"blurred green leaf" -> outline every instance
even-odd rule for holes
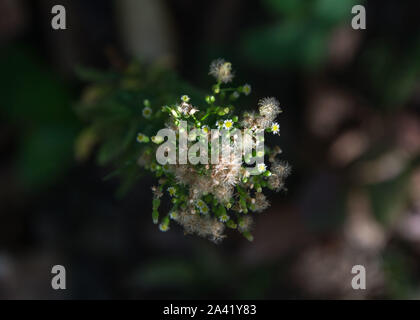
[[[395,213],[399,212],[405,204],[408,196],[408,188],[409,174],[405,171],[404,173],[390,180],[368,186],[368,189],[370,193],[372,205],[376,218],[382,223],[386,225],[392,224],[396,220]]]
[[[310,71],[316,69],[322,65],[326,57],[328,41],[333,30],[340,24],[350,24],[352,16],[351,9],[356,2],[355,0],[344,0],[340,1],[330,0],[292,1],[286,0],[266,0],[262,2],[268,11],[279,14],[279,20],[270,25],[249,30],[242,40],[240,52],[245,54],[255,65],[265,67],[302,68]]]
[[[362,4],[363,1],[349,0],[316,0],[314,4],[313,10],[314,16],[319,23],[326,25],[332,26],[342,22],[350,25],[353,15],[351,12],[352,7],[356,4]]]
[[[47,71],[47,69],[41,62],[37,61],[36,56],[22,48],[5,49],[0,58],[0,67],[2,74],[0,81],[0,94],[2,98],[0,102],[0,112],[18,129],[20,145],[18,151],[16,167],[17,173],[24,185],[33,190],[47,186],[58,180],[71,165],[74,158],[74,148],[73,143],[80,125],[71,107],[71,94],[68,88],[57,76]]]
[[[144,287],[156,287],[181,286],[190,285],[194,282],[196,275],[193,265],[183,260],[160,260],[149,264],[137,272],[136,271],[134,282]]]
[[[282,23],[278,23],[275,25],[262,28],[251,31],[244,39],[242,45],[244,49],[244,54],[257,65],[265,67],[301,67],[310,69],[314,69],[322,63],[326,53],[326,45],[329,34],[329,31],[308,22],[302,23],[298,21],[289,21]]]
[[[267,9],[268,11],[287,16],[288,18],[302,15],[307,10],[309,6],[311,6],[313,1],[309,1],[283,0],[263,0],[263,4]]]
[[[30,189],[35,190],[40,187],[47,186],[56,181],[62,176],[71,165],[74,159],[73,148],[73,143],[78,131],[73,127],[65,127],[57,125],[55,126],[40,126],[22,139],[16,164],[17,164],[18,175],[26,187]]]
[[[77,75],[80,79],[88,82],[105,83],[112,82],[117,80],[120,79],[120,75],[118,73],[111,71],[106,72],[97,70],[92,68],[83,67],[79,66],[80,67],[76,67],[75,71]]]
[[[420,61],[418,58],[420,54],[420,48],[419,41],[413,41],[413,45],[407,50],[401,51],[391,44],[383,42],[381,39],[368,48],[362,58],[360,72],[365,74],[367,69],[367,77],[365,77],[371,98],[374,100],[374,104],[389,109],[394,109],[401,108],[413,93],[418,82],[420,74]]]
[[[299,54],[302,49],[301,39],[303,35],[304,31],[301,25],[295,22],[282,23],[250,31],[244,40],[243,44],[244,50],[244,54],[253,60],[256,64],[264,66],[284,66],[292,63],[296,63],[299,59]]]
[[[402,252],[395,249],[391,249],[385,252],[384,259],[383,267],[385,274],[386,289],[387,293],[391,299],[409,299],[414,296],[415,287],[413,285],[414,281],[412,275],[412,270],[410,270],[410,264],[406,256]]]

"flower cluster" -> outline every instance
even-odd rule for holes
[[[237,229],[246,238],[252,242],[251,228],[253,223],[252,212],[261,212],[269,207],[269,203],[263,192],[264,188],[279,191],[285,189],[284,184],[285,179],[290,173],[290,167],[285,161],[280,161],[276,158],[282,151],[277,147],[271,149],[266,147],[263,155],[267,161],[257,164],[256,171],[251,175],[248,166],[234,157],[235,142],[222,146],[228,154],[232,154],[232,158],[212,164],[158,164],[154,156],[157,149],[165,139],[157,135],[149,137],[139,131],[137,135],[137,142],[143,145],[142,153],[137,162],[141,166],[155,174],[159,183],[153,187],[153,222],[159,225],[160,231],[168,231],[172,220],[181,225],[187,234],[196,234],[216,242],[224,238],[225,228]],[[197,133],[189,133],[188,138],[188,146],[207,138],[211,147],[210,131],[217,128],[229,131],[237,129],[250,133],[253,139],[257,140],[257,132],[262,131],[276,135],[280,134],[280,125],[275,121],[281,110],[277,98],[264,98],[259,101],[257,112],[246,112],[240,117],[234,113],[234,102],[242,96],[248,96],[251,92],[251,87],[248,83],[238,87],[227,87],[234,77],[231,63],[221,59],[211,62],[209,74],[217,80],[210,93],[201,101],[195,101],[185,94],[172,104],[161,107],[153,105],[149,100],[145,100],[141,115],[149,120],[166,114],[166,127],[175,130],[180,130],[180,122],[188,123],[188,129],[202,129]],[[159,212],[161,200],[165,195],[171,202],[172,208],[162,216]]]

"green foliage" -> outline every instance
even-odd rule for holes
[[[392,248],[386,252],[384,258],[383,266],[385,274],[386,286],[387,295],[392,299],[409,299],[416,295],[416,290],[413,279],[413,270],[409,267],[414,263],[408,259],[408,257],[400,250],[398,251],[394,248]]]
[[[414,41],[404,50],[397,49],[397,46],[393,43],[385,43],[381,40],[377,40],[368,48],[363,56],[360,65],[361,72],[365,73],[367,70],[367,77],[361,77],[362,82],[370,89],[370,97],[380,108],[395,109],[400,108],[411,96],[417,83],[420,73],[420,61],[418,58],[420,55],[420,41]]]
[[[410,176],[409,172],[403,172],[403,173],[392,179],[379,183],[368,186],[369,193],[370,193],[373,211],[378,221],[388,226],[393,224],[398,217],[396,215],[403,209],[407,202],[408,198],[408,184]]]
[[[77,72],[82,80],[95,83],[87,88],[80,103],[76,107],[76,112],[88,125],[87,129],[92,133],[99,147],[97,154],[97,161],[99,165],[106,165],[113,163],[117,169],[113,175],[121,177],[121,184],[118,194],[123,195],[142,175],[136,161],[143,151],[136,142],[136,135],[140,131],[150,136],[154,134],[156,128],[164,127],[164,119],[158,116],[148,120],[142,116],[143,102],[147,98],[155,108],[153,113],[161,113],[160,106],[166,104],[180,96],[183,92],[187,91],[198,97],[199,91],[182,81],[172,72],[163,67],[157,66],[147,68],[135,61],[124,73],[110,72],[104,72],[87,68],[78,68]],[[83,138],[76,147],[83,145]],[[91,152],[87,152],[86,157]]]
[[[269,11],[275,14],[278,19],[274,19],[273,24],[250,30],[243,39],[241,51],[256,65],[264,67],[285,67],[289,68],[294,67],[310,70],[318,69],[324,62],[326,57],[328,40],[334,28],[341,23],[350,23],[352,17],[351,10],[356,1],[352,0],[337,1],[333,0],[313,0],[309,1],[277,0],[265,0],[263,3]]]
[[[19,133],[19,144],[16,169],[22,183],[28,190],[34,190],[51,185],[65,173],[73,163],[74,155],[73,148],[76,135],[79,128],[79,122],[71,109],[71,94],[63,82],[47,71],[44,65],[37,61],[31,53],[21,49],[11,49],[6,51],[1,55],[0,66],[2,73],[0,80],[0,94],[2,98],[0,104],[0,112]]]

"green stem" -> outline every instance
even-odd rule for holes
[[[212,114],[213,114],[217,113],[214,111],[210,111],[212,112],[208,112],[205,116],[202,117],[200,121],[202,121],[206,119],[206,118]]]

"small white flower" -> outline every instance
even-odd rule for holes
[[[183,95],[182,97],[181,95],[181,100],[184,102],[189,102],[190,101],[190,97],[187,95]]]
[[[261,163],[257,165],[257,168],[258,172],[262,173],[266,171],[266,165],[263,163]]]
[[[243,87],[243,92],[247,97],[251,92],[251,86],[249,84],[245,84]]]
[[[203,125],[205,126],[201,126],[203,127],[201,128],[204,133],[207,134],[210,132],[210,128],[206,125]]]
[[[173,187],[168,187],[167,190],[170,196],[173,197],[176,195],[176,189]]]
[[[161,223],[159,226],[160,231],[165,232],[169,230],[169,226],[166,224]]]
[[[177,212],[178,211],[171,211],[169,215],[171,219],[176,220],[179,216]]]
[[[224,121],[223,126],[226,130],[228,130],[232,129],[234,122],[230,119],[228,119]]]
[[[232,95],[233,95],[234,98],[239,98],[240,97],[240,93],[236,91],[234,91]]]
[[[196,204],[199,210],[202,214],[208,214],[209,210],[208,206],[207,205],[203,200],[200,199],[196,201]]]
[[[143,116],[147,119],[149,119],[150,118],[152,114],[152,110],[151,108],[147,106],[147,107],[144,108],[142,112]]]
[[[201,209],[201,208],[206,206],[205,202],[203,200],[199,199],[200,200],[197,200],[196,204],[199,209]]]
[[[145,143],[149,141],[149,138],[145,135],[141,133],[138,133],[136,138],[137,142],[141,143]]]
[[[200,212],[203,214],[208,214],[209,210],[208,206],[206,205],[200,208]]]
[[[279,134],[280,129],[280,125],[276,122],[273,122],[271,126],[271,130],[273,133],[274,134]]]
[[[227,222],[230,218],[227,214],[223,214],[219,217],[219,221],[222,222]]]
[[[216,122],[216,126],[218,130],[219,129],[223,126],[223,120],[220,120]]]

